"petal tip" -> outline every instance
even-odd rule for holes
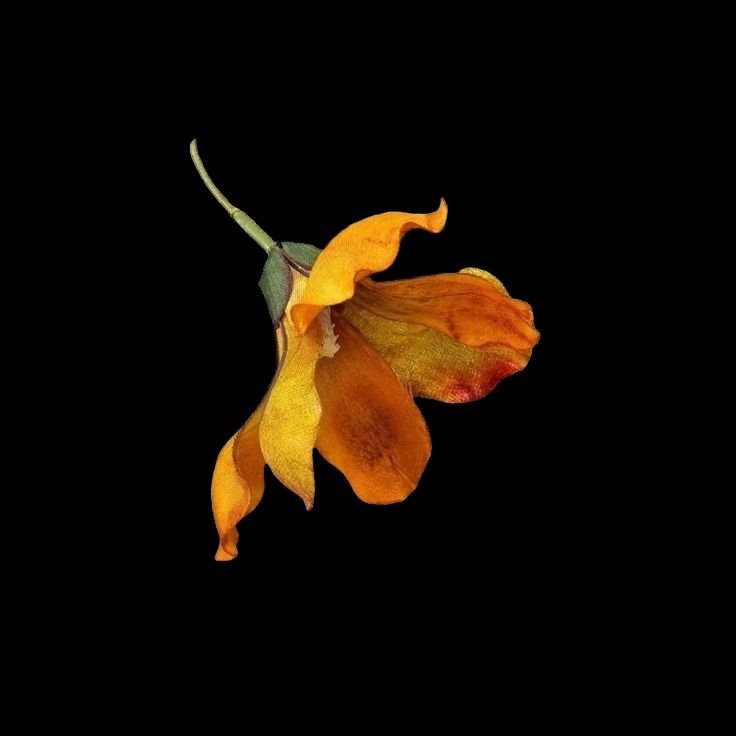
[[[430,231],[436,234],[442,231],[446,224],[448,213],[448,207],[444,198],[442,196],[438,209],[428,216],[429,223],[428,221]]]
[[[303,335],[311,323],[314,316],[309,308],[312,305],[302,304],[296,304],[291,307],[290,316],[298,334]]]
[[[220,543],[216,552],[215,557],[215,561],[231,561],[237,557],[237,549],[234,550],[234,553],[231,553],[223,547],[222,543]]]

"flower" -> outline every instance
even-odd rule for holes
[[[343,473],[357,496],[367,503],[386,504],[403,500],[414,491],[430,456],[431,444],[426,424],[413,399],[418,396],[453,403],[472,401],[487,395],[501,379],[524,368],[539,337],[529,304],[512,299],[499,280],[479,268],[397,281],[375,282],[370,275],[386,270],[395,260],[403,235],[416,227],[437,234],[445,226],[447,207],[443,199],[435,213],[421,214],[390,212],[363,219],[342,231],[321,251],[305,244],[267,242],[269,255],[261,282],[276,329],[277,372],[261,404],[219,453],[212,481],[213,511],[220,541],[215,559],[228,560],[237,556],[237,523],[256,507],[263,495],[265,465],[311,509],[314,501],[313,448]],[[257,226],[238,210],[248,224],[231,214],[250,233]]]

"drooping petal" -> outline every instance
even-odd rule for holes
[[[323,307],[339,304],[351,298],[354,292],[356,283],[367,276],[387,269],[396,258],[401,239],[406,232],[419,228],[435,233],[440,232],[444,227],[447,215],[447,204],[442,200],[436,212],[425,214],[412,214],[400,212],[390,212],[369,217],[351,225],[337,235],[318,256],[310,275],[307,287],[300,301],[290,307],[294,323],[300,332],[304,331]]]
[[[523,369],[528,361],[531,350],[518,351],[502,346],[491,346],[484,348],[471,347],[458,342],[440,332],[418,325],[388,320],[358,306],[352,301],[342,306],[340,314],[356,328],[369,343],[388,363],[411,395],[434,399],[449,403],[462,403],[476,400],[488,394],[501,379]]]
[[[457,318],[447,317],[447,303],[444,299],[406,300],[397,299],[398,305],[384,310],[391,318],[379,314],[387,299],[371,301],[374,293],[370,291],[362,303],[371,303],[371,308],[364,308],[359,297],[340,307],[342,316],[353,324],[373,347],[383,356],[412,395],[453,403],[473,401],[486,395],[504,378],[524,368],[539,337],[533,326],[531,309],[524,303],[508,298],[506,289],[496,277],[480,269],[462,269],[464,289],[469,281],[479,305],[478,314],[483,315],[497,304],[512,303],[505,313],[515,318],[509,335],[500,333],[498,319],[487,326],[488,334],[492,331],[496,341],[483,343],[480,347],[465,344],[449,336],[448,322],[454,327],[456,335],[476,337],[482,335],[483,325],[474,324],[475,315],[468,304],[468,311],[459,315],[470,318],[470,325]],[[418,322],[398,321],[397,314],[413,303],[419,307],[406,319]],[[490,292],[494,292],[501,298],[483,305],[482,298]],[[455,276],[442,274],[442,278],[432,277],[438,289],[444,288],[444,276]],[[400,284],[404,292],[410,291],[405,282],[385,282],[377,286]],[[457,293],[456,282],[449,278],[450,286],[443,293]],[[422,283],[420,288],[428,292],[426,279],[413,279]],[[426,326],[444,327],[443,331]],[[362,283],[358,290],[364,295]],[[526,341],[519,338],[528,334]],[[431,313],[435,305],[438,312]]]
[[[507,297],[494,282],[470,273],[435,275],[411,279],[383,282],[366,279],[356,287],[354,298],[356,304],[386,319],[420,325],[440,332],[463,344],[478,347],[493,345],[504,346],[517,351],[528,350],[536,344],[540,336],[534,327],[531,307],[527,303]]]
[[[403,500],[415,489],[430,456],[431,446],[429,434],[422,415],[387,363],[362,338],[352,326],[333,312],[332,316],[338,338],[339,349],[332,359],[320,360],[314,377],[323,407],[316,447],[325,458],[345,475],[357,496],[368,503],[385,504]]]
[[[237,554],[238,533],[235,525],[246,515],[253,511],[262,498],[264,487],[264,461],[259,442],[259,425],[263,409],[262,403],[237,434],[231,438],[221,451],[218,457],[212,479],[212,498],[213,514],[220,539],[220,543],[216,554],[216,559],[222,561],[233,559]]]
[[[313,381],[316,362],[324,354],[322,337],[323,325],[315,321],[304,334],[299,334],[292,323],[289,313],[290,306],[301,294],[306,284],[306,278],[294,270],[294,291],[283,317],[279,331],[279,344],[282,358],[265,406],[260,428],[260,443],[264,458],[274,474],[282,483],[301,497],[308,509],[312,508],[314,496],[314,485],[312,453],[316,438],[321,414],[321,403]]]

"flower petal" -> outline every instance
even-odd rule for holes
[[[220,542],[215,558],[221,561],[232,560],[237,554],[238,533],[235,525],[256,507],[262,498],[264,487],[264,461],[259,442],[259,425],[263,408],[262,403],[241,429],[228,441],[219,454],[213,475],[211,492],[214,518],[220,538]]]
[[[294,290],[278,331],[279,349],[282,355],[281,361],[267,400],[260,426],[260,443],[264,458],[274,474],[282,483],[301,497],[308,509],[312,508],[314,497],[314,485],[312,451],[314,446],[321,414],[321,403],[313,381],[317,360],[323,355],[322,332],[319,322],[314,322],[304,334],[298,334],[289,315],[289,307],[301,294],[308,280],[294,270]]]
[[[436,330],[461,343],[476,347],[491,346],[504,346],[517,351],[527,351],[538,342],[539,334],[534,328],[532,310],[527,303],[509,298],[494,283],[473,273],[441,274],[418,278],[378,283],[367,278],[356,287],[354,301],[359,306],[387,319],[419,325]]]
[[[443,198],[437,211],[427,214],[412,214],[400,212],[390,212],[369,217],[351,225],[337,235],[318,256],[310,275],[307,287],[301,299],[291,307],[291,315],[298,330],[303,333],[322,308],[344,302],[352,297],[357,282],[369,275],[387,269],[396,258],[401,239],[406,232],[419,228],[435,233],[440,232],[444,227],[447,215],[447,206]]]
[[[499,291],[506,296],[510,296],[506,288],[499,279],[485,270],[474,267],[468,267],[460,269],[459,273],[466,273],[478,276],[494,286]]]
[[[316,447],[325,458],[345,475],[357,496],[367,503],[386,504],[403,500],[415,489],[430,456],[431,444],[427,427],[420,412],[383,358],[367,344],[352,326],[333,312],[332,316],[338,338],[339,349],[333,358],[318,362],[315,380],[323,408]]]
[[[388,363],[411,395],[434,399],[449,403],[462,403],[476,400],[488,394],[501,379],[523,369],[528,361],[531,351],[517,351],[501,346],[478,348],[464,345],[437,331],[418,325],[388,320],[358,306],[352,300],[341,307],[341,316],[350,322]]]

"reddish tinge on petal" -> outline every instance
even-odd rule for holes
[[[427,214],[413,214],[398,212],[391,212],[369,217],[349,226],[333,238],[318,257],[311,272],[306,288],[299,302],[291,306],[291,317],[298,331],[303,333],[322,308],[342,303],[353,296],[355,284],[370,275],[387,269],[395,260],[403,234],[413,229],[420,228],[435,233],[440,232],[446,223],[447,206],[443,199],[435,212]]]
[[[472,401],[486,395],[504,378],[524,368],[539,337],[533,326],[531,309],[527,304],[510,299],[501,281],[481,269],[464,269],[463,274],[449,274],[401,282],[369,283],[367,279],[359,285],[354,299],[338,308],[340,312],[385,359],[411,394],[452,403]],[[470,293],[458,294],[458,283],[466,290]],[[407,293],[414,296],[425,294],[424,298],[406,298]],[[455,293],[455,301],[443,297]]]
[[[430,456],[431,442],[423,417],[384,359],[366,343],[352,326],[333,312],[332,316],[340,350],[331,358],[322,358],[316,366],[315,381],[323,409],[316,445],[321,454],[344,474],[355,492],[363,501],[375,504],[386,504],[403,500],[415,489]]]

